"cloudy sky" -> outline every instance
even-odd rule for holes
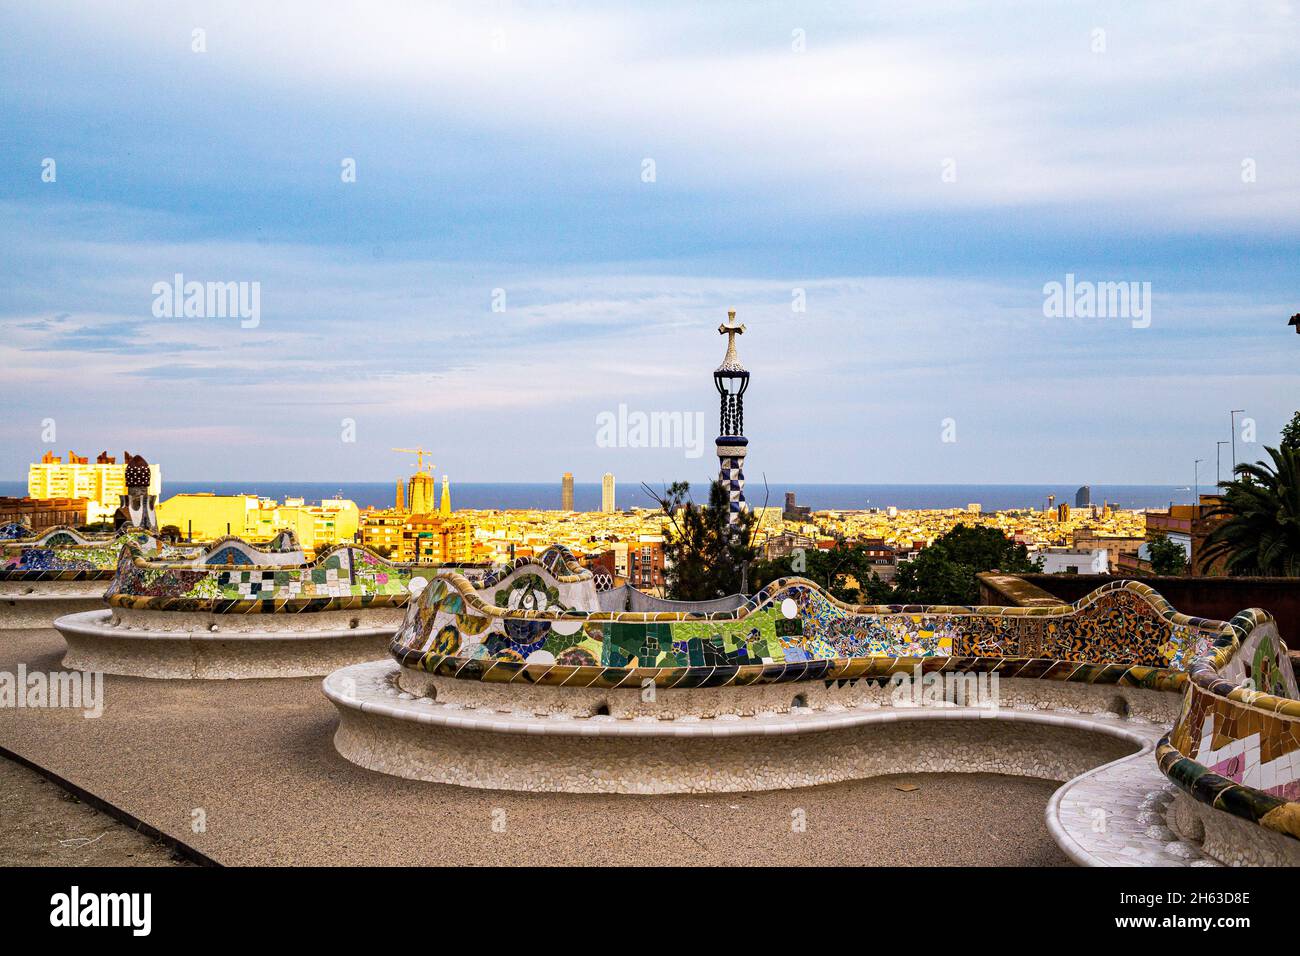
[[[731,307],[748,326],[739,351],[754,375],[747,397],[748,473],[775,481],[1180,483],[1229,436],[1229,409],[1244,408],[1267,444],[1300,403],[1300,340],[1284,323],[1300,306],[1300,14],[1291,2],[1067,3],[653,3],[619,14],[600,4],[536,2],[12,4],[0,9],[0,355],[8,398],[0,426],[0,479],[22,479],[53,418],[57,452],[142,451],[172,479],[392,480],[411,464],[390,447],[424,445],[454,481],[638,478],[702,480],[714,466],[685,449],[601,448],[596,416],[616,410],[703,413],[711,439],[717,410],[710,375],[724,351],[716,327]],[[1044,284],[1075,280],[1151,283],[1150,322],[1044,315]],[[258,326],[221,316],[156,317],[153,287],[180,272],[188,281],[259,283]]]

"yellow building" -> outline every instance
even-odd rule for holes
[[[159,527],[176,526],[184,537],[199,541],[209,541],[228,535],[248,537],[254,523],[248,513],[257,509],[258,498],[254,496],[219,496],[208,493],[176,495],[160,503],[157,509]]]
[[[68,451],[67,462],[47,451],[40,462],[29,464],[28,483],[28,497],[40,499],[61,498],[85,498],[89,503],[86,521],[91,522],[109,520],[120,504],[120,496],[126,494],[125,477],[126,466],[102,451],[93,464],[87,458]],[[161,490],[161,470],[159,464],[150,464],[149,494],[159,495]]]
[[[398,561],[401,550],[403,534],[408,516],[407,511],[400,509],[386,509],[362,512],[360,519],[361,543]]]
[[[467,519],[433,514],[413,514],[408,516],[403,529],[400,548],[396,556],[397,560],[407,563],[435,564],[455,562],[470,562],[473,558],[473,526]]]
[[[277,508],[277,520],[281,521],[280,527],[289,527],[295,530],[305,547],[318,550],[323,547],[340,543],[355,541],[359,530],[360,512],[354,501],[340,498],[322,500],[318,505],[306,505],[303,499],[286,499],[285,505]]]
[[[235,535],[254,542],[268,541],[285,528],[294,531],[305,549],[312,550],[354,540],[360,526],[360,512],[355,503],[347,499],[327,499],[316,505],[307,505],[303,498],[287,498],[283,504],[250,495],[216,495],[209,493],[175,495],[158,506],[159,526],[176,525],[185,537],[206,541],[229,535]]]

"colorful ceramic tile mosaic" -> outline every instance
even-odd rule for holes
[[[1168,777],[1197,799],[1293,837],[1300,837],[1300,776],[1300,703],[1295,676],[1273,620],[1261,611],[1245,611],[1233,618],[1211,651],[1191,663],[1189,689],[1176,724],[1157,750],[1160,766]]]
[[[203,559],[184,563],[149,561],[142,550],[130,544],[123,548],[106,595],[110,605],[152,610],[210,610],[216,613],[272,613],[377,606],[405,606],[415,582],[434,576],[436,568],[393,564],[367,548],[353,545],[336,546],[308,565],[262,565],[249,562],[249,546],[235,538],[220,542],[207,557],[222,557],[235,550],[241,560],[222,565]]]
[[[172,547],[147,531],[135,530],[115,536],[88,536],[69,528],[52,528],[37,537],[6,542],[0,549],[0,580],[107,579],[114,573],[122,550],[131,544],[152,557],[172,560],[183,560],[201,552],[199,547]]]
[[[1212,645],[1221,623],[1177,617],[1151,589],[1135,583],[1108,586],[1071,607],[999,609],[960,607],[852,607],[839,602],[808,581],[782,578],[747,600],[736,612],[601,612],[592,577],[565,548],[554,547],[535,561],[524,559],[486,577],[477,587],[455,573],[439,577],[412,607],[393,645],[401,661],[439,672],[459,672],[459,664],[474,661],[558,668],[599,668],[611,673],[566,674],[564,681],[617,687],[630,669],[655,669],[665,684],[685,679],[674,670],[695,669],[686,679],[704,684],[792,679],[796,670],[811,676],[832,669],[860,675],[879,669],[875,661],[921,658],[976,659],[1049,660],[1060,664],[1043,675],[1110,680],[1135,668],[1181,671],[1190,657]],[[482,671],[477,665],[463,676],[510,680],[505,668]]]
[[[110,579],[116,572],[122,550],[133,542],[147,558],[181,564],[233,566],[244,565],[303,565],[304,557],[295,535],[290,531],[280,532],[267,547],[257,547],[236,537],[225,537],[207,546],[192,544],[172,545],[145,530],[131,530],[115,536],[87,536],[68,527],[53,528],[39,536],[8,542],[0,547],[0,580],[78,580]]]
[[[280,531],[265,547],[257,547],[237,537],[227,536],[208,545],[206,551],[195,563],[200,564],[230,566],[292,563],[299,564],[305,563],[301,547],[295,534],[291,530]],[[287,560],[273,560],[285,556]]]

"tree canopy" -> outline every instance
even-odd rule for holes
[[[867,548],[861,544],[851,544],[839,539],[829,550],[798,549],[789,556],[768,560],[756,561],[751,568],[749,584],[751,590],[756,590],[782,577],[797,576],[813,581],[840,600],[856,604],[890,603],[892,592],[888,585],[880,580]]]
[[[975,604],[978,600],[978,573],[993,570],[1022,574],[1041,570],[1041,565],[1030,560],[1025,546],[1016,543],[994,528],[959,525],[926,546],[914,560],[900,564],[892,586],[879,579],[863,545],[839,541],[828,551],[809,549],[806,553],[754,564],[753,588],[784,576],[800,576],[816,582],[838,598],[849,603],[876,604]]]
[[[1152,571],[1158,575],[1181,575],[1185,573],[1187,568],[1187,556],[1184,548],[1164,535],[1159,535],[1150,542],[1148,547],[1149,558]]]
[[[1289,422],[1282,428],[1280,445],[1285,448],[1300,449],[1300,411],[1297,411]]]
[[[926,546],[916,558],[899,566],[893,589],[894,603],[971,605],[978,602],[978,573],[995,570],[1011,573],[1030,573],[1041,570],[1041,563],[1030,560],[1026,547],[1011,540],[996,528],[958,525]]]
[[[729,519],[729,500],[726,488],[718,480],[711,483],[708,505],[698,505],[690,496],[690,485],[686,482],[673,482],[661,495],[646,487],[647,492],[657,500],[665,517],[664,540],[666,595],[675,600],[707,600],[741,592],[745,589],[747,570],[758,554],[753,541],[758,520],[752,511],[742,511],[734,524]]]

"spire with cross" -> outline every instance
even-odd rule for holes
[[[727,347],[723,362],[719,367],[718,371],[744,371],[744,367],[738,357],[735,340],[737,335],[743,334],[747,328],[743,325],[735,325],[736,311],[729,310],[727,323],[718,325],[718,333],[728,335]]]
[[[736,336],[745,333],[745,326],[735,324],[736,311],[728,311],[728,321],[718,327],[718,332],[728,336],[727,350],[722,363],[714,372],[715,385],[720,397],[720,415],[719,436],[716,441],[719,464],[719,480],[728,491],[730,522],[735,523],[739,518],[739,513],[748,508],[743,493],[744,481],[743,466],[747,448],[747,440],[744,436],[743,407],[743,396],[749,384],[750,374],[741,362],[736,351]]]

